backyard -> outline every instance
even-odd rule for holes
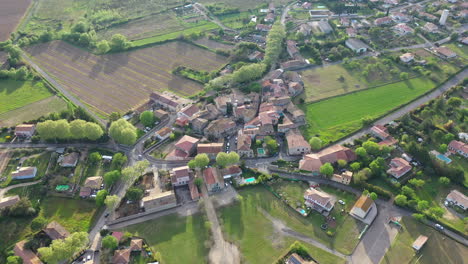
[[[445,236],[435,229],[431,228],[412,219],[404,217],[402,221],[403,227],[390,248],[381,262],[381,264],[419,263],[423,264],[436,263],[464,263],[468,254],[468,249],[464,246]],[[419,235],[426,235],[429,239],[419,253],[416,254],[414,249],[412,248],[412,244]]]
[[[10,160],[8,164],[4,169],[3,174],[2,172],[3,177],[6,177],[5,181],[1,182],[0,187],[5,187],[11,184],[13,184],[30,181],[41,179],[45,175],[49,162],[51,156],[51,152],[47,152],[30,151],[27,150],[23,151],[16,151],[11,154]],[[15,171],[20,164],[23,159],[23,161],[21,166],[25,167],[29,166],[33,166],[37,168],[37,173],[35,179],[12,180],[11,176],[11,172]]]
[[[315,103],[306,104],[301,106],[306,115],[307,126],[303,130],[307,138],[317,135],[325,142],[329,143],[337,140],[361,128],[362,126],[362,119],[366,117],[376,118],[412,100],[434,88],[434,83],[426,78],[415,78],[409,80],[382,86],[375,88],[328,99]]]

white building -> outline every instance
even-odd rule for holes
[[[445,25],[447,19],[449,14],[449,10],[446,9],[444,10],[443,11],[440,18],[439,23],[441,25]]]

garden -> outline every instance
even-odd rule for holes
[[[41,179],[46,173],[49,162],[51,156],[51,152],[43,152],[40,150],[22,150],[18,151],[11,152],[9,163],[4,169],[2,174],[2,178],[5,177],[3,182],[1,182],[0,186],[5,187],[9,185]],[[33,166],[37,168],[37,172],[36,176],[32,179],[18,180],[13,180],[11,177],[11,172],[15,171],[18,166],[23,167]]]

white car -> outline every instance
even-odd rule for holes
[[[444,227],[439,224],[435,224],[435,227],[440,230],[444,230]]]
[[[341,205],[345,205],[346,203],[342,200],[338,200],[338,201]]]

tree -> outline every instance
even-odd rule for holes
[[[51,139],[55,139],[56,137],[56,122],[52,120],[46,120],[45,122],[41,122],[37,124],[36,129],[40,137],[46,140]]]
[[[98,41],[97,47],[98,53],[101,54],[107,53],[110,49],[110,47],[107,41],[108,40],[103,40],[99,42]]]
[[[140,122],[146,127],[152,127],[154,125],[155,119],[154,115],[152,111],[145,111],[141,113],[139,119],[140,117]]]
[[[451,133],[448,133],[444,135],[443,140],[444,142],[448,144],[449,143],[453,140],[454,140],[455,136]]]
[[[95,200],[96,201],[96,205],[99,207],[105,204],[104,203],[104,202],[108,194],[108,191],[106,190],[101,190],[97,192]]]
[[[269,153],[271,154],[275,154],[277,153],[279,148],[276,140],[269,136],[265,137],[265,143]]]
[[[450,106],[455,108],[460,107],[462,103],[462,99],[458,97],[451,97],[447,102]]]
[[[322,143],[323,143],[321,139],[317,137],[312,137],[309,141],[309,143],[312,149],[314,150],[318,150],[322,147]]]
[[[55,130],[56,128],[55,134],[57,138],[62,139],[66,139],[70,137],[70,126],[67,120],[63,119],[55,121],[56,123]]]
[[[121,153],[117,153],[113,155],[113,158],[111,164],[111,170],[120,170],[122,167],[127,161],[127,157]]]
[[[115,183],[120,179],[121,175],[120,171],[116,170],[115,170],[113,171],[112,171],[105,173],[103,179],[104,177],[104,181],[106,185],[106,186],[110,187],[111,186]]]
[[[48,223],[47,219],[41,216],[37,216],[39,217],[34,218],[32,222],[31,223],[31,229],[35,231],[38,231],[44,228]]]
[[[413,213],[412,215],[414,219],[420,221],[424,221],[425,217],[425,215],[423,214],[417,213]]]
[[[347,162],[348,161],[344,160],[341,159],[337,161],[337,163],[339,168],[343,168],[346,167],[347,163]]]
[[[439,181],[440,184],[445,185],[446,185],[446,186],[450,184],[450,179],[446,177],[440,177],[438,181]]]
[[[117,120],[121,118],[121,117],[120,113],[116,112],[112,112],[109,116],[109,120],[112,122]]]
[[[113,250],[115,250],[118,246],[118,241],[116,237],[110,235],[106,235],[102,240],[102,247],[106,249]]]
[[[235,152],[230,152],[228,155],[228,165],[234,165],[238,163],[240,159],[240,156]]]
[[[229,163],[229,159],[228,154],[224,152],[219,152],[221,153],[218,153],[216,158],[216,162],[219,167],[226,167]]]
[[[407,72],[404,72],[400,73],[400,78],[401,80],[405,80],[409,78],[409,74]]]
[[[378,155],[380,152],[380,147],[376,142],[370,141],[368,140],[362,144],[362,146],[366,151],[368,153],[372,155]]]
[[[14,205],[9,208],[9,210],[8,215],[18,217],[26,216],[30,216],[36,214],[36,210],[32,207],[32,203],[30,201],[27,197],[22,197],[21,200]]]
[[[87,122],[85,126],[85,137],[90,140],[94,141],[100,138],[101,138],[104,133],[103,129],[98,124],[90,122]]]
[[[284,27],[281,23],[277,22],[272,26],[272,27],[268,34],[266,43],[267,43],[265,50],[264,63],[269,66],[275,64],[278,59],[283,47],[283,43],[286,36],[286,33]]]
[[[417,179],[413,178],[414,179],[411,179],[407,182],[412,185],[416,188],[418,188],[422,187],[425,183],[425,181],[421,179]]]
[[[361,165],[359,162],[352,162],[354,163],[350,164],[350,167],[353,172],[356,172],[360,169]]]
[[[112,51],[122,51],[127,49],[131,46],[129,42],[127,41],[126,37],[120,34],[116,34],[112,36],[110,46]]]
[[[429,202],[425,200],[422,200],[418,201],[417,207],[418,211],[421,211],[422,212],[428,209],[429,207]]]
[[[375,192],[371,192],[370,194],[370,198],[375,201],[378,197],[378,196]]]
[[[38,249],[38,254],[43,261],[50,264],[56,264],[63,261],[70,259],[74,254],[80,251],[86,247],[88,243],[88,234],[85,232],[78,232],[72,234],[68,237],[64,239],[53,240],[49,247],[43,247]]]
[[[78,40],[78,44],[84,47],[87,47],[91,42],[91,36],[87,33],[84,33],[80,34],[80,36]]]
[[[7,259],[7,264],[21,264],[23,263],[22,259],[18,256],[9,256]]]
[[[443,216],[445,211],[444,210],[443,208],[439,207],[435,206],[437,207],[433,207],[429,208],[429,213],[434,216],[434,217],[439,218]]]
[[[105,199],[104,203],[109,209],[109,210],[113,211],[116,207],[117,206],[120,199],[117,195],[108,195]]]
[[[74,33],[84,33],[88,31],[88,26],[84,21],[80,21],[71,28],[71,32]]]
[[[404,194],[400,194],[396,196],[394,201],[396,205],[402,206],[406,206],[407,202],[407,196],[403,195]]]
[[[142,189],[137,187],[131,187],[127,190],[126,194],[126,198],[131,201],[138,201],[142,198],[144,193]]]
[[[126,168],[122,170],[122,175],[124,180],[128,183],[132,183],[139,177],[140,177],[149,166],[150,165],[148,161],[147,160],[143,160],[138,162],[132,166]]]
[[[119,143],[127,145],[131,145],[135,143],[137,138],[136,128],[130,123],[124,119],[120,119],[112,123],[109,129],[109,134],[113,139]]]
[[[446,153],[448,148],[447,144],[440,144],[439,147],[439,151],[442,153]]]
[[[416,196],[416,195],[415,191],[411,188],[407,186],[403,186],[401,189],[402,193],[403,194],[408,197],[413,198],[417,197]]]
[[[359,184],[366,181],[369,177],[371,174],[371,170],[369,168],[365,168],[361,170],[353,176],[353,179],[356,184]]]
[[[203,179],[199,177],[197,177],[194,181],[195,185],[199,188],[201,188],[201,186],[203,183]]]
[[[188,163],[189,167],[193,169],[197,168],[201,168],[200,169],[205,167],[209,164],[210,160],[207,154],[206,153],[202,153],[197,155],[196,155],[194,159],[193,159]]]
[[[92,164],[96,164],[100,162],[101,162],[102,158],[101,154],[98,152],[92,152],[89,156],[89,158],[88,158],[91,163]]]
[[[326,163],[320,167],[320,172],[321,174],[326,176],[329,177],[333,175],[334,170],[333,166],[329,163]]]
[[[385,161],[382,157],[378,157],[378,158],[372,161],[369,165],[369,167],[374,175],[377,175],[383,171],[384,171],[385,167]]]
[[[85,137],[85,129],[86,121],[78,119],[71,121],[70,124],[70,133],[72,138],[77,139],[81,139]]]
[[[367,158],[367,152],[365,148],[363,147],[358,147],[355,152],[357,156],[358,156],[363,159]]]

